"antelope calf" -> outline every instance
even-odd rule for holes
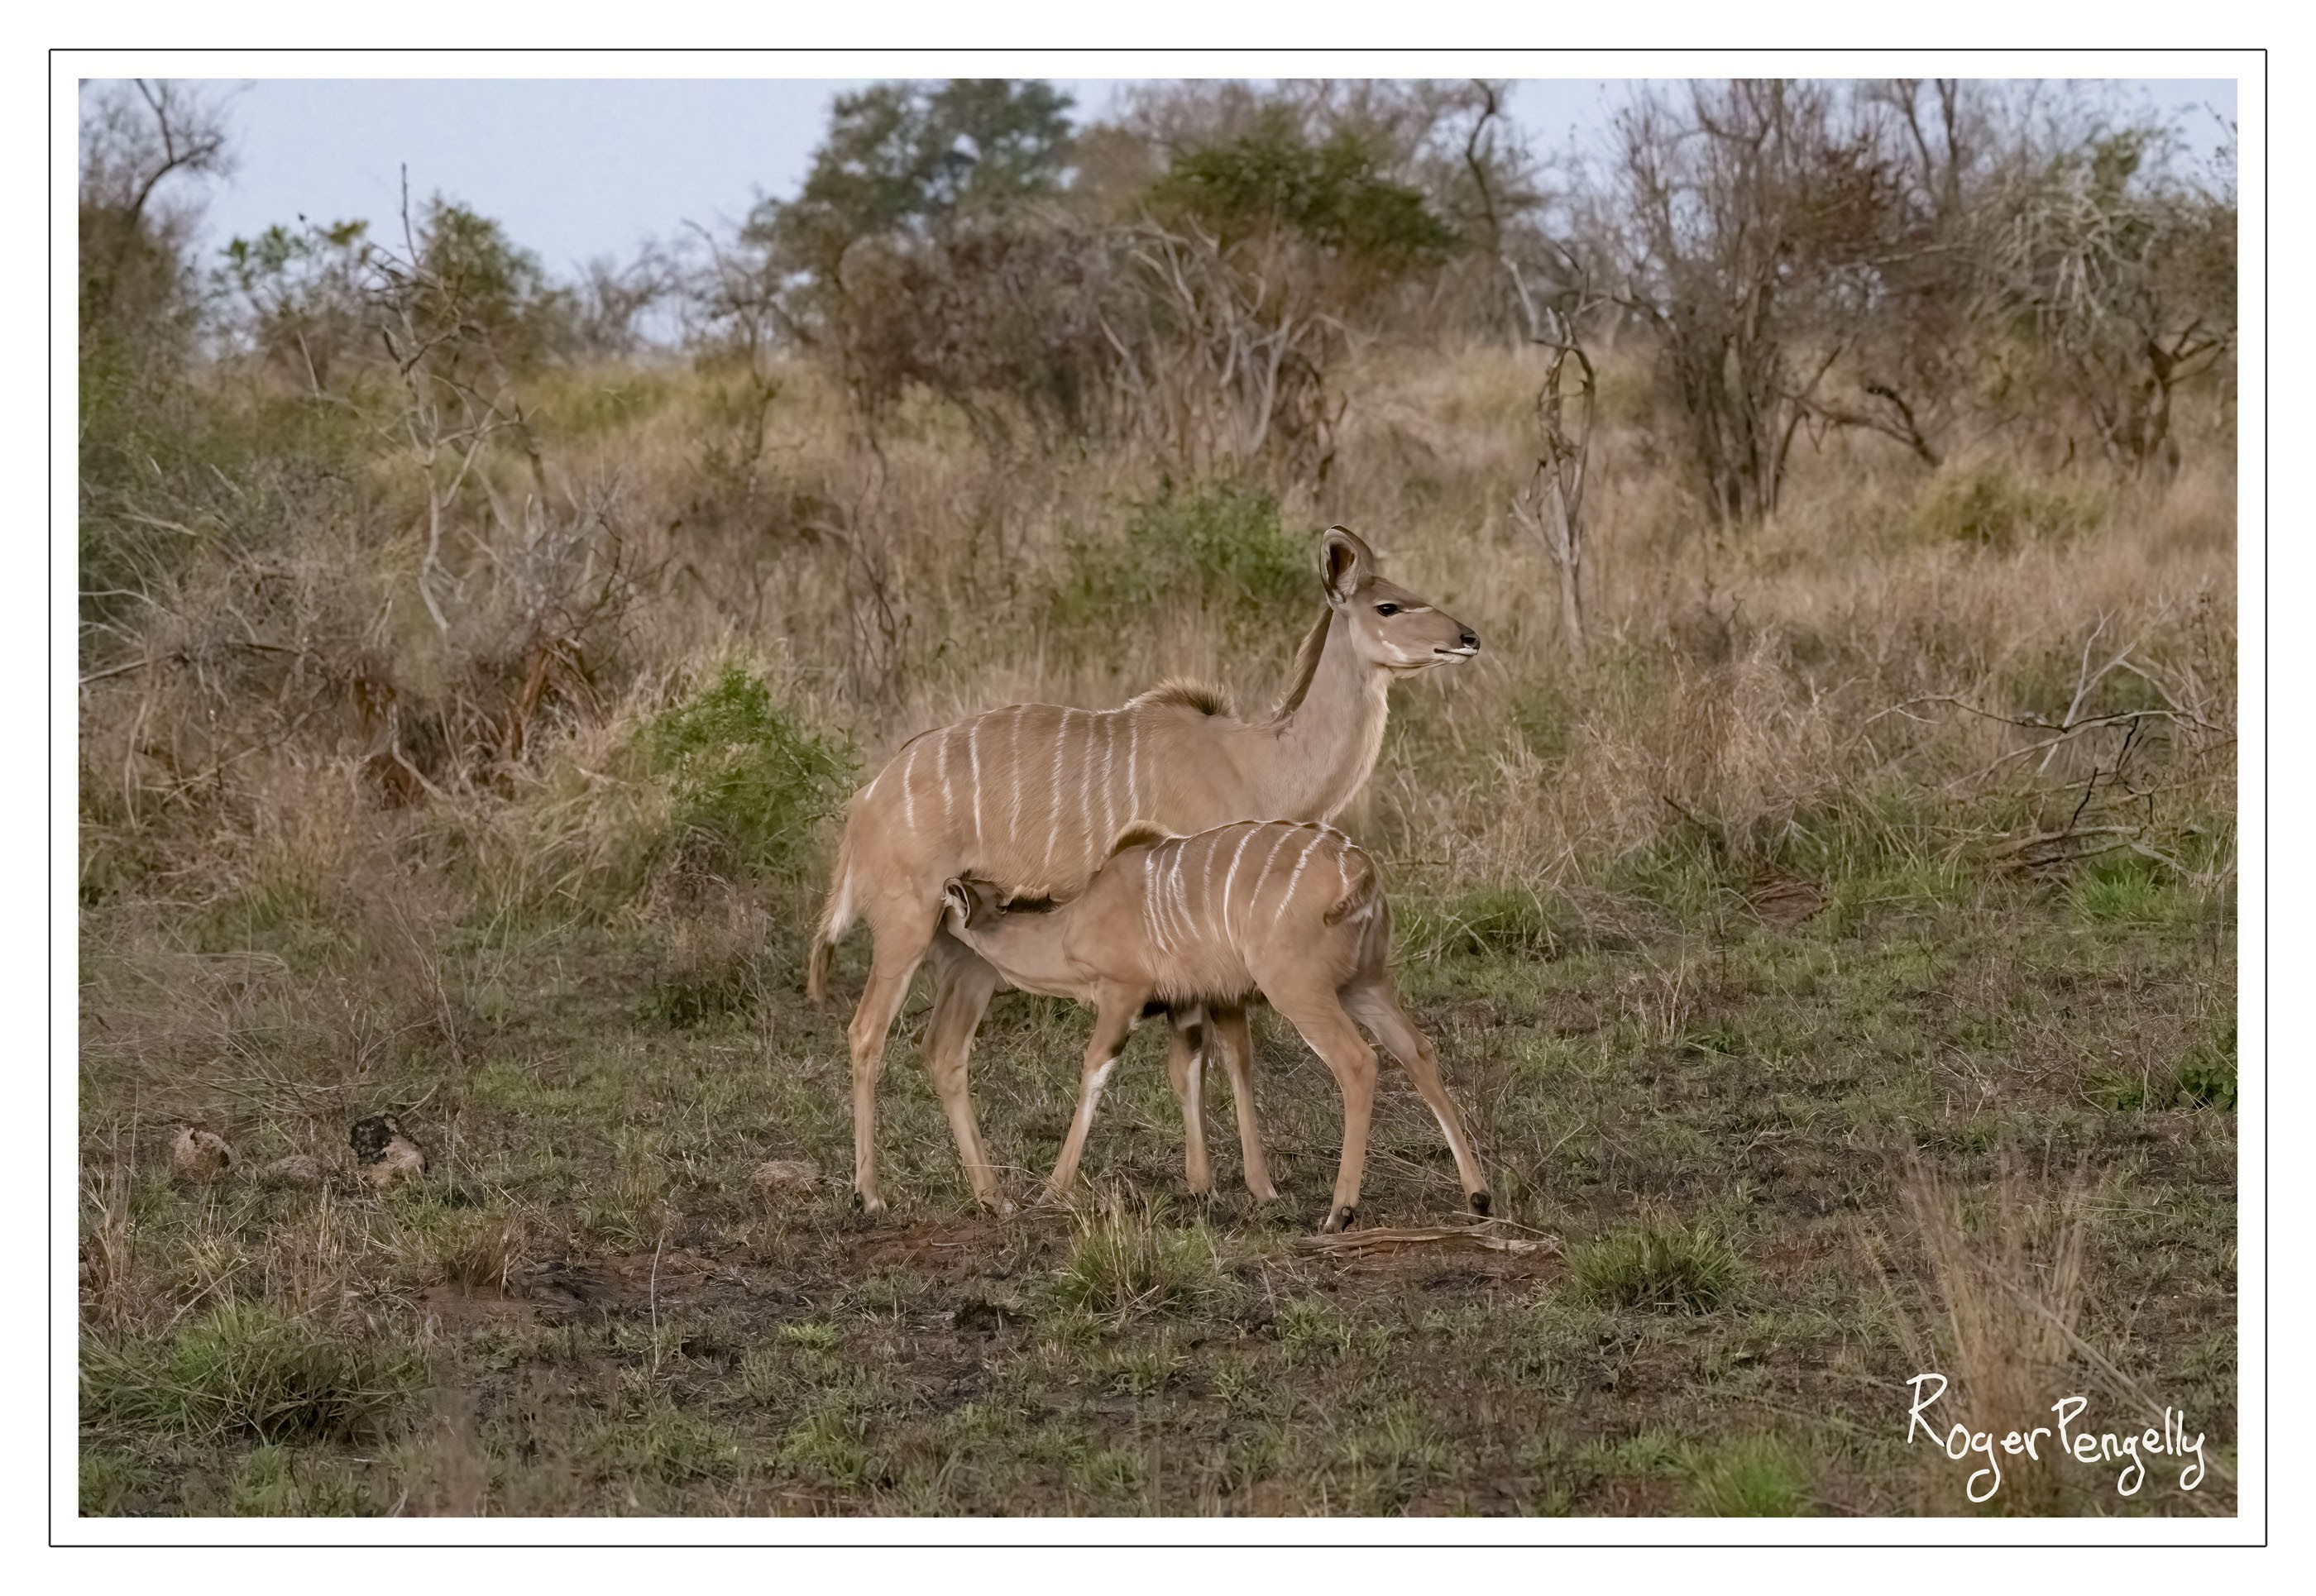
[[[1011,983],[1025,989],[1093,1003],[1099,1013],[1084,1056],[1081,1096],[1048,1191],[1057,1196],[1073,1184],[1101,1088],[1136,1021],[1153,1005],[1183,1015],[1196,1005],[1234,1013],[1258,993],[1289,1021],[1333,1072],[1344,1100],[1343,1146],[1325,1231],[1340,1231],[1355,1219],[1376,1075],[1376,1057],[1352,1021],[1365,1024],[1411,1077],[1445,1131],[1472,1210],[1485,1214],[1490,1197],[1459,1114],[1440,1080],[1437,1053],[1400,1006],[1388,966],[1392,919],[1371,859],[1342,833],[1321,822],[1232,823],[1188,837],[1165,837],[1146,827],[1130,827],[1082,893],[1068,902],[1006,900],[986,880],[953,878],[944,889],[945,927]],[[1243,1139],[1257,1148],[1250,1092],[1234,1077]],[[1186,1122],[1196,1118],[1196,1062],[1183,1095]]]

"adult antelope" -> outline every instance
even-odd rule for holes
[[[1048,1191],[1057,1198],[1073,1184],[1101,1089],[1134,1025],[1148,1008],[1213,1006],[1237,1012],[1258,992],[1298,1031],[1332,1071],[1344,1100],[1343,1143],[1325,1231],[1345,1228],[1356,1215],[1376,1076],[1376,1057],[1352,1021],[1364,1024],[1408,1074],[1442,1126],[1472,1210],[1486,1214],[1491,1199],[1459,1114],[1440,1077],[1436,1051],[1401,1007],[1390,971],[1391,916],[1370,857],[1331,825],[1240,821],[1185,838],[1131,827],[1079,896],[1067,902],[1008,900],[989,882],[954,880],[944,890],[945,927],[1020,989],[1093,1003],[1099,1012],[1083,1058],[1081,1096]],[[1198,1157],[1199,1071],[1195,1057],[1175,1083]],[[1249,1146],[1260,1148],[1247,1090],[1234,1081]]]
[[[941,927],[944,883],[969,874],[1022,896],[1069,896],[1079,891],[1129,823],[1139,820],[1180,834],[1247,818],[1327,820],[1354,798],[1376,762],[1393,679],[1478,652],[1477,634],[1420,597],[1381,579],[1373,550],[1343,527],[1332,527],[1322,536],[1321,572],[1328,609],[1300,643],[1287,689],[1268,721],[1239,721],[1213,689],[1169,683],[1107,712],[1024,704],[993,710],[912,738],[851,802],[828,899],[808,956],[807,993],[815,1003],[824,998],[832,949],[857,918],[868,921],[873,938],[872,967],[849,1032],[853,1092],[856,1201],[871,1214],[884,1210],[875,1167],[875,1099],[887,1034],[918,964],[931,953],[936,979],[923,1053],[978,1201],[1001,1210],[1007,1205],[984,1149],[966,1081],[971,1040],[1001,978],[987,963]]]

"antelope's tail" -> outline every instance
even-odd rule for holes
[[[854,916],[850,829],[849,825],[838,846],[830,893],[815,930],[807,959],[806,990],[808,1002],[816,1007],[826,1001],[833,948],[850,927]]]

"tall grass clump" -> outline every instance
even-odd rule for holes
[[[1214,1236],[1205,1224],[1173,1227],[1152,1206],[1133,1207],[1111,1199],[1081,1214],[1065,1262],[1043,1281],[1044,1293],[1053,1305],[1121,1319],[1150,1313],[1193,1314],[1221,1302],[1233,1285],[1217,1255]]]
[[[1719,1307],[1734,1293],[1740,1269],[1735,1252],[1717,1231],[1706,1226],[1685,1227],[1645,1221],[1618,1228],[1584,1246],[1575,1258],[1575,1275],[1586,1295],[1602,1307],[1672,1312],[1705,1312]]]
[[[1998,1180],[1973,1201],[1926,1166],[1916,1165],[1903,1187],[1905,1208],[1928,1266],[1930,1290],[1918,1305],[1892,1300],[1894,1331],[1915,1370],[1945,1372],[1952,1381],[1940,1401],[1947,1421],[2000,1435],[2047,1411],[2052,1393],[2071,1389],[2086,1298],[2089,1212],[2079,1182],[2054,1201],[2036,1201],[2023,1174],[2007,1159]],[[1992,1510],[2040,1514],[2062,1511],[2063,1469],[2006,1458],[2003,1480]],[[1937,1489],[1953,1490],[1953,1478],[1941,1471]]]
[[[236,1301],[156,1339],[87,1340],[81,1350],[82,1423],[206,1439],[243,1438],[266,1442],[362,1440],[374,1437],[414,1398],[426,1379],[423,1359],[412,1347],[381,1347],[336,1337],[314,1324],[260,1304]]]

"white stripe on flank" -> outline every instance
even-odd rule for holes
[[[1212,870],[1218,852],[1217,839],[1211,832],[1203,840],[1204,863],[1199,873],[1200,891],[1200,921],[1210,935],[1215,927],[1217,906],[1214,900],[1212,879]]]
[[[1138,743],[1138,717],[1129,713],[1129,738],[1127,779],[1127,819],[1129,822],[1142,819],[1139,804],[1137,763]]]
[[[981,819],[980,770],[977,751],[977,732],[979,722],[977,718],[968,728],[968,749],[969,766],[973,786],[972,805],[975,847],[979,849],[982,836]]]
[[[1059,829],[1062,766],[1071,709],[1065,707],[1061,710],[1061,716],[1055,744],[1056,749],[1047,830],[1047,846],[1045,856],[1045,868],[1049,872]]]
[[[1224,884],[1221,915],[1222,928],[1225,938],[1235,953],[1237,944],[1231,932],[1231,921],[1232,887],[1240,861],[1248,843],[1255,834],[1255,828],[1250,827],[1243,829]]]
[[[1282,918],[1286,909],[1294,897],[1302,873],[1306,864],[1311,853],[1323,838],[1323,832],[1315,832],[1299,856],[1290,877],[1280,903],[1273,914],[1273,928],[1277,927]]]
[[[1181,868],[1187,847],[1187,841],[1177,839],[1171,844],[1167,865],[1163,873],[1162,888],[1171,938],[1178,949],[1188,945],[1195,939],[1195,928],[1189,920],[1181,887]]]
[[[1173,942],[1166,898],[1166,868],[1162,855],[1167,844],[1162,843],[1152,847],[1147,857],[1151,873],[1151,900],[1154,920],[1167,951],[1171,953]]]
[[[1146,931],[1153,944],[1162,953],[1171,951],[1157,921],[1154,908],[1154,853],[1145,852],[1144,896],[1142,908]]]
[[[1172,869],[1172,893],[1182,929],[1183,939],[1186,944],[1195,944],[1199,935],[1198,925],[1191,916],[1183,870],[1189,843],[1186,840],[1177,845]]]
[[[1009,846],[1018,838],[1020,818],[1021,789],[1021,760],[1020,755],[1020,723],[1028,706],[1016,705],[1009,732],[1008,753],[1011,772],[1011,787],[1006,836]]]
[[[1102,836],[1097,842],[1097,848],[1105,850],[1115,841],[1118,829],[1115,812],[1112,782],[1117,717],[1114,712],[1101,717],[1104,730],[1101,787],[1104,802],[1104,829]]]
[[[940,751],[938,759],[945,820],[953,823],[954,813],[953,789],[947,766],[947,753],[954,727],[942,728],[940,738]]]
[[[921,746],[922,739],[910,744],[902,782],[904,791],[905,824],[912,832],[916,827],[913,795],[913,767]]]
[[[1089,712],[1081,770],[1081,801],[1078,836],[1082,867],[1100,846],[1092,841],[1092,820],[1091,805],[1092,766],[1092,747],[1095,727],[1099,718],[1095,712]]]
[[[1250,895],[1249,912],[1250,918],[1258,912],[1260,894],[1275,859],[1292,832],[1290,828],[1278,825],[1272,849],[1267,854],[1263,867],[1257,878]]]

